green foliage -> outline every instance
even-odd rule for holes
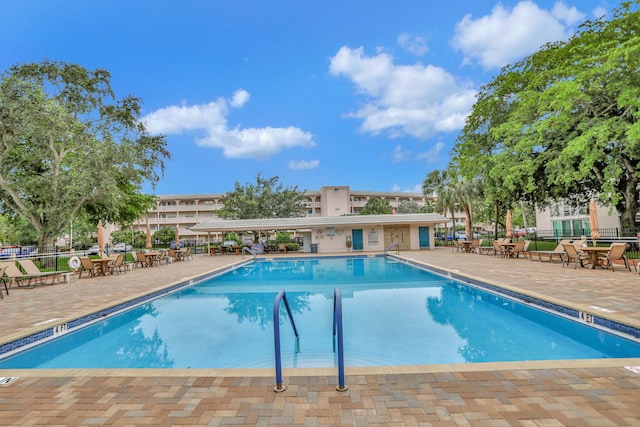
[[[292,252],[298,251],[300,250],[300,246],[298,243],[294,242],[290,242],[286,244],[287,251]]]
[[[33,227],[27,221],[20,217],[3,215],[0,215],[0,243],[5,244],[18,245],[22,246],[35,244],[38,240],[38,236]]]
[[[131,244],[135,248],[141,248],[145,247],[146,241],[146,232],[138,230],[134,230],[128,227],[111,233],[111,238],[113,243],[121,243]]]
[[[484,184],[485,200],[492,200],[497,210],[521,200],[531,204],[546,205],[549,200],[564,198],[585,201],[594,196],[620,213],[623,227],[633,227],[638,205],[638,186],[640,182],[640,80],[637,75],[640,65],[639,0],[623,3],[621,8],[615,10],[610,21],[600,20],[584,22],[578,33],[567,42],[550,44],[516,64],[504,68],[494,80],[483,87],[454,149],[454,162],[460,165],[462,174],[467,177],[479,177]]]
[[[158,241],[166,244],[171,242],[175,240],[175,228],[166,227],[162,227],[154,232],[152,237],[154,241]],[[146,242],[146,232],[145,234],[145,244]]]
[[[242,244],[242,240],[238,234],[234,233],[226,233],[224,237],[224,241],[234,241],[236,245],[236,246],[240,246]]]
[[[46,60],[38,64],[34,63],[14,66],[1,75],[0,88],[0,197],[2,208],[26,219],[38,233],[40,245],[49,243],[83,212],[88,212],[94,223],[98,220],[125,223],[132,221],[148,208],[149,196],[140,196],[143,182],[156,183],[163,170],[163,160],[170,157],[164,136],[149,136],[144,125],[140,121],[140,99],[130,96],[117,100],[110,84],[110,75],[105,69],[87,70],[78,65]]]
[[[221,218],[233,219],[283,218],[303,216],[306,203],[304,193],[295,187],[285,187],[278,183],[279,177],[264,179],[259,173],[256,178],[256,184],[246,184],[242,186],[236,181],[234,191],[225,194],[224,208],[217,212]]]
[[[390,204],[389,200],[377,197],[371,197],[360,212],[360,215],[390,214],[394,211]]]
[[[416,201],[410,200],[402,200],[398,205],[397,212],[400,214],[407,214],[420,213],[421,211],[421,207]]]
[[[277,232],[276,234],[275,243],[278,244],[283,243],[287,244],[291,242],[291,238],[289,233],[287,232]]]
[[[461,175],[458,169],[452,165],[445,171],[435,170],[428,174],[423,183],[423,193],[426,195],[437,195],[436,201],[433,207],[434,211],[439,212],[446,216],[447,212],[451,212],[452,224],[456,224],[455,219],[455,212],[457,207],[461,207],[465,212],[467,221],[465,227],[467,234],[470,235],[473,228],[474,206],[480,201],[481,188],[480,181],[476,179],[469,179]]]

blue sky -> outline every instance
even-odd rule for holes
[[[112,73],[112,83],[118,98],[130,94],[143,99],[143,118],[151,132],[166,134],[172,157],[157,188],[145,187],[146,192],[164,195],[173,194],[223,193],[233,190],[234,182],[253,183],[258,172],[265,177],[278,176],[282,184],[315,191],[323,186],[346,185],[357,191],[418,191],[429,171],[445,167],[457,136],[473,104],[477,90],[499,73],[501,67],[527,56],[548,41],[566,40],[584,20],[610,14],[620,1],[580,0],[552,1],[485,1],[451,0],[443,2],[419,0],[378,1],[325,0],[321,2],[248,0],[135,0],[0,0],[0,70],[7,70],[11,65],[48,59],[76,63],[89,69],[106,68]]]

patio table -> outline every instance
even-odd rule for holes
[[[503,248],[505,252],[507,257],[512,257],[514,256],[513,251],[514,246],[515,248],[516,243],[512,242],[498,242],[499,245]]]
[[[460,240],[458,241],[462,248],[464,252],[465,252],[469,253],[473,251],[472,248],[473,241],[464,240]]]
[[[106,276],[106,275],[108,268],[108,264],[113,261],[112,259],[108,258],[100,258],[96,259],[91,259],[91,263],[98,265],[97,274],[100,275]]]
[[[610,248],[608,247],[597,247],[587,246],[589,247],[584,247],[576,248],[580,251],[587,253],[588,257],[588,261],[591,269],[595,269],[596,265],[600,266],[602,268],[606,268],[601,261],[598,254],[609,252]]]

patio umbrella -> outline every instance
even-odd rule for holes
[[[511,210],[507,210],[506,217],[506,226],[505,224],[506,232],[506,237],[510,237],[509,238],[513,236],[512,229],[512,212]]]
[[[146,230],[146,243],[145,247],[148,249],[151,249],[153,245],[152,246],[152,242],[151,229],[147,219]]]
[[[97,238],[99,250],[100,252],[104,252],[104,232],[101,220],[99,220],[97,227]]]
[[[179,249],[180,246],[178,245],[180,244],[179,237],[179,227],[176,227],[175,232],[175,248],[178,249]]]
[[[596,203],[593,199],[589,205],[589,218],[591,233],[591,238],[594,239],[593,243],[595,247],[595,240],[600,238],[600,235],[598,230],[598,226],[597,209]]]

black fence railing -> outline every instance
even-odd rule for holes
[[[513,239],[530,240],[531,242],[529,246],[531,250],[550,250],[554,248],[560,240],[580,240],[585,238],[589,245],[604,246],[608,246],[612,243],[627,243],[627,249],[625,254],[628,259],[640,259],[640,229],[601,228],[597,230],[601,236],[597,239],[592,239],[590,229],[584,228],[575,229],[569,230],[543,230],[537,229],[532,232],[521,231],[515,230]],[[496,238],[505,237],[505,232],[500,232],[497,236],[493,233],[481,232],[474,232],[473,239],[483,239],[483,245],[492,245],[492,241]],[[442,235],[436,235],[436,245],[442,245],[449,246],[453,245],[451,233],[446,238]],[[464,235],[464,231],[458,231],[458,234]]]
[[[5,246],[0,249],[0,262],[5,261],[25,259],[27,258],[34,260],[40,268],[49,271],[65,271],[70,270],[69,263],[69,259],[74,256],[89,256],[98,254],[97,249],[93,246],[78,246],[73,248],[66,246],[52,246],[39,248],[32,245],[25,246]],[[199,254],[206,253],[207,249],[206,245],[202,246],[197,246],[187,243],[182,247],[192,247],[192,254]],[[133,251],[144,251],[145,247],[132,247],[128,246],[125,251],[118,251],[121,253],[129,254]],[[153,245],[153,249],[169,249],[170,243]],[[108,246],[107,245],[105,253],[110,254],[119,252]]]

